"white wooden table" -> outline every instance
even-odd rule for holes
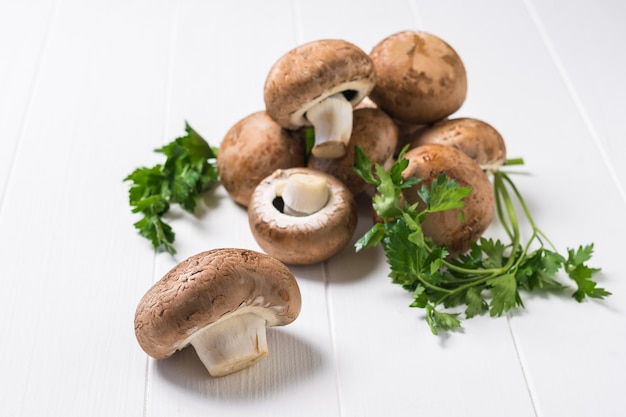
[[[626,57],[624,53],[626,4],[618,0],[480,0],[292,1],[108,0],[0,0],[0,380],[0,416],[368,416],[626,416],[626,282],[624,244],[626,233],[626,80]],[[138,346],[133,331],[134,310],[142,294],[178,261],[203,250],[219,247],[258,248],[249,231],[245,213],[219,188],[196,218],[175,211],[169,219],[177,234],[178,256],[154,252],[147,241],[135,233],[123,178],[136,167],[161,161],[152,150],[181,134],[186,120],[215,146],[234,122],[263,107],[262,88],[267,71],[277,58],[299,43],[322,38],[344,38],[369,51],[381,38],[404,29],[426,30],[443,38],[460,53],[469,74],[468,100],[455,116],[471,116],[490,122],[505,136],[510,156],[524,156],[526,176],[515,177],[538,222],[560,249],[595,242],[593,265],[603,268],[599,283],[614,293],[607,301],[577,303],[568,296],[525,296],[526,309],[495,320],[486,316],[464,321],[464,332],[432,337],[420,310],[407,308],[411,295],[390,283],[383,253],[377,249],[355,254],[351,246],[325,264],[293,268],[303,295],[303,310],[296,323],[269,332],[270,357],[252,368],[224,378],[210,378],[191,348],[162,361],[150,360]],[[362,207],[358,236],[369,227],[368,207]]]

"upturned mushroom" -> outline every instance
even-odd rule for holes
[[[404,190],[402,195],[409,204],[418,203],[418,208],[424,204],[417,192],[422,185],[430,185],[442,172],[450,179],[454,179],[460,187],[471,186],[471,193],[465,197],[462,217],[459,209],[449,210],[428,214],[422,225],[424,234],[432,238],[433,242],[438,245],[445,245],[451,256],[456,256],[467,251],[470,247],[471,243],[477,240],[485,231],[492,221],[495,210],[495,200],[492,186],[486,174],[474,160],[461,151],[453,147],[437,144],[427,144],[410,150],[403,156],[410,162],[402,174],[404,178],[416,177],[422,180],[420,183]]]
[[[416,134],[411,143],[411,147],[416,147],[428,144],[440,144],[454,147],[462,151],[476,161],[484,171],[491,172],[498,170],[500,166],[506,162],[506,148],[504,140],[500,133],[491,125],[481,120],[473,118],[456,118],[440,121]]]
[[[396,120],[411,125],[419,125],[432,123],[449,116],[461,107],[467,95],[467,80],[465,67],[459,56],[451,46],[437,36],[425,32],[413,31],[404,31],[392,35],[384,39],[375,46],[370,53],[377,76],[376,86],[369,96],[378,107],[387,112]]]
[[[283,127],[289,129],[297,129],[303,126],[314,126],[315,134],[315,144],[311,153],[322,158],[337,158],[343,156],[351,134],[352,122],[352,109],[373,89],[375,82],[374,66],[369,56],[357,46],[346,41],[334,39],[327,39],[306,43],[288,52],[275,63],[269,72],[264,85],[264,99],[268,114]]]
[[[134,324],[136,337],[143,350],[149,355],[157,359],[164,359],[191,344],[212,376],[223,376],[248,367],[262,359],[268,354],[266,327],[286,325],[296,320],[301,308],[301,297],[298,285],[293,275],[283,263],[265,254],[243,249],[226,248],[207,251],[191,257],[174,267],[143,296],[137,307]]]
[[[370,161],[377,164],[385,165],[392,161],[397,145],[397,128],[394,122],[386,113],[379,109],[370,107],[355,109],[353,116],[353,125],[352,134],[347,145],[347,152],[343,157],[333,159],[319,158],[314,155],[309,156],[307,164],[309,168],[328,173],[342,181],[355,196],[366,190],[369,185],[353,170],[355,147],[360,146]]]
[[[278,170],[264,180],[256,187],[248,207],[249,224],[255,239],[261,248],[270,255],[288,264],[300,265],[321,262],[335,255],[347,245],[354,233],[357,221],[357,210],[354,198],[349,189],[338,179],[326,173],[306,168],[294,168],[285,170]]]
[[[285,130],[279,125],[264,111],[259,111],[248,116],[239,121],[229,129],[222,141],[218,153],[218,173],[222,184],[232,199],[240,205],[247,207],[252,193],[259,182],[277,169],[284,168],[301,167],[306,165],[304,131]]]

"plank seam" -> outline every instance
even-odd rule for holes
[[[163,143],[168,142],[165,138],[169,137],[168,134],[170,125],[169,121],[170,117],[173,92],[173,85],[175,61],[175,49],[178,36],[178,27],[180,8],[180,0],[173,0],[172,6],[171,29],[168,45],[168,62],[167,77],[165,91],[164,118],[163,133]],[[151,383],[153,375],[150,359],[146,356],[144,388],[144,404],[143,417],[148,417],[150,414]],[[159,281],[160,277],[156,276],[158,256],[156,249],[153,256],[152,271],[153,282]]]
[[[519,346],[514,332],[512,326],[511,320],[511,316],[507,314],[506,318],[513,345],[518,362],[527,390],[533,411],[534,416],[538,417],[537,406],[533,392],[530,385],[530,380],[526,370]]]
[[[49,47],[50,40],[54,25],[57,18],[60,1],[57,0],[53,5],[46,26],[44,33],[44,39],[40,47],[37,60],[35,67],[35,72],[28,90],[26,102],[19,125],[18,132],[18,138],[12,153],[13,154],[9,161],[9,165],[8,174],[4,183],[0,189],[0,217],[2,217],[9,185],[14,174],[15,162],[18,157],[22,144],[22,139],[28,123],[34,97],[38,88],[42,74],[46,54]]]
[[[598,150],[601,158],[609,172],[610,177],[616,186],[619,194],[623,202],[626,203],[626,190],[621,182],[604,146],[587,110],[570,77],[542,21],[536,9],[533,4],[532,0],[523,0],[532,22],[537,30],[548,53],[576,108],[582,119],[583,123],[591,136],[594,144]]]
[[[328,266],[328,262],[323,262],[321,267],[322,271],[324,287],[324,296],[326,303],[326,310],[332,355],[335,372],[336,391],[339,414],[341,416],[345,415],[343,407],[342,394],[339,371],[339,357],[336,336],[336,329],[330,297],[330,284]]]

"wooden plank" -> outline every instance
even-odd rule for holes
[[[420,313],[409,308],[410,298],[402,289],[393,287],[386,276],[389,272],[380,250],[371,250],[355,255],[353,247],[349,247],[328,263],[329,299],[342,409],[344,415],[400,415],[411,409],[430,415],[528,415],[532,413],[532,406],[506,321],[478,321],[467,324],[468,334],[437,338],[431,335]],[[369,52],[377,42],[397,31],[419,27],[423,17],[412,4],[405,2],[391,2],[382,7],[377,2],[362,2],[358,11],[345,4],[317,2],[301,4],[301,15],[306,17],[302,32],[305,41],[323,37],[339,37],[352,41]],[[362,235],[372,223],[368,207],[363,206],[357,236]],[[496,392],[497,399],[488,403],[473,390],[462,389],[469,386],[480,386],[486,391]],[[366,26],[367,30],[360,29],[359,22],[377,22]],[[498,369],[498,377],[486,369]],[[448,401],[452,392],[456,401]],[[438,22],[432,22],[436,32]],[[332,6],[333,13],[327,13]]]
[[[349,247],[328,263],[329,299],[339,378],[342,409],[345,415],[364,416],[401,415],[410,410],[424,415],[527,416],[533,414],[533,409],[508,325],[506,320],[475,320],[465,324],[466,334],[434,337],[425,323],[422,312],[408,307],[411,302],[410,294],[390,282],[384,256],[380,250],[368,250],[355,255],[353,247]],[[352,26],[330,23],[330,30],[360,45],[369,52],[373,46],[385,37],[401,30],[427,28],[437,35],[440,31],[440,22],[421,12],[421,3],[393,2],[383,7],[377,2],[363,2],[359,11],[350,11]],[[311,38],[324,36],[324,27],[318,22],[330,13],[313,15],[318,5],[302,5],[302,15],[312,17],[303,31]],[[361,201],[362,210],[356,238],[361,235],[373,224],[369,208]],[[442,38],[459,37],[463,32],[444,31]],[[494,394],[489,401],[477,393],[477,388]],[[473,19],[478,12],[465,9],[465,19]],[[366,30],[359,30],[359,22],[369,22]],[[338,11],[336,16],[347,16],[348,9]]]
[[[292,416],[296,407],[299,415],[338,415],[337,387],[327,312],[325,287],[321,264],[307,267],[291,268],[299,281],[303,305],[300,317],[288,327],[268,330],[269,357],[253,367],[223,378],[211,378],[198,359],[191,347],[164,361],[150,360],[146,416],[196,415],[201,416],[213,413],[228,415]],[[222,2],[191,1],[180,3],[176,16],[169,107],[167,118],[172,138],[181,132],[182,120],[187,119],[211,144],[218,145],[229,128],[243,117],[264,108],[263,87],[267,73],[277,59],[297,44],[293,4],[289,1],[255,2],[240,1]],[[260,250],[250,232],[245,209],[230,200],[223,188],[218,187],[195,216],[174,212],[171,223],[177,234],[177,255],[173,258],[165,253],[157,257],[155,279],[159,278],[177,262],[195,253],[219,247],[236,247]]]
[[[557,313],[552,320],[538,322],[514,321],[514,328],[523,338],[521,344],[532,377],[530,382],[538,394],[541,412],[546,414],[591,415],[621,416],[626,412],[626,403],[620,388],[625,382],[626,362],[620,355],[626,351],[626,321],[624,317],[625,288],[620,260],[622,254],[618,242],[626,229],[624,217],[626,198],[624,191],[626,174],[620,156],[626,154],[622,138],[626,125],[616,109],[621,108],[621,93],[626,92],[622,79],[626,64],[621,54],[613,54],[607,44],[607,39],[623,39],[626,33],[619,20],[626,10],[624,4],[609,1],[595,2],[582,1],[574,4],[566,4],[555,2],[528,4],[529,12],[534,19],[566,91],[576,107],[577,112],[554,121],[566,125],[573,124],[571,138],[582,138],[587,143],[579,150],[563,156],[579,164],[564,164],[570,187],[558,192],[556,198],[565,207],[577,207],[551,226],[562,236],[567,228],[568,242],[596,243],[595,266],[602,267],[601,280],[615,294],[603,303],[587,303],[581,306],[574,305],[568,300],[556,300],[560,307],[537,303],[538,314],[548,316],[554,308]],[[565,398],[557,396],[562,388],[572,393]],[[554,243],[572,245],[560,239]],[[581,29],[583,23],[594,30]]]
[[[134,232],[123,179],[162,138],[167,56],[169,2],[154,1],[90,3],[68,0],[59,3],[49,30],[36,88],[28,99],[28,116],[20,132],[19,151],[15,157],[0,218],[0,251],[2,259],[4,284],[0,306],[0,331],[4,336],[0,364],[4,381],[0,399],[0,414],[4,416],[31,415],[79,416],[143,415],[146,358],[135,342],[132,323],[135,305],[152,278],[153,252]],[[21,23],[26,25],[30,21],[23,16]],[[24,61],[24,70],[30,71],[28,63]]]
[[[592,139],[600,149],[601,156],[610,167],[611,176],[620,183],[620,192],[626,201],[626,167],[622,162],[621,157],[626,154],[626,144],[623,139],[626,134],[626,124],[623,123],[620,104],[626,92],[626,84],[621,80],[626,68],[626,56],[614,50],[613,41],[626,38],[626,29],[622,23],[622,19],[626,14],[626,3],[614,1],[591,2],[587,0],[583,0],[565,4],[557,1],[537,2],[528,2],[529,10],[540,32],[565,85],[578,109],[581,120]]]
[[[4,193],[9,177],[13,159],[17,152],[21,131],[27,119],[29,104],[36,86],[37,75],[46,45],[45,41],[54,9],[54,2],[41,3],[37,1],[9,1],[0,3],[0,137],[3,150],[0,154],[0,207],[3,200]]]
[[[618,352],[626,352],[626,327],[624,323],[624,282],[621,278],[620,247],[615,244],[626,229],[623,199],[594,133],[604,131],[596,119],[586,121],[554,54],[560,57],[577,44],[582,16],[569,15],[554,3],[548,19],[543,17],[544,34],[527,5],[486,1],[473,6],[488,12],[468,20],[469,7],[462,2],[448,3],[444,9],[431,3],[420,5],[426,22],[436,21],[438,30],[454,34],[471,72],[469,105],[462,109],[464,114],[478,114],[502,131],[513,156],[523,156],[526,160],[525,175],[514,177],[521,191],[525,195],[536,222],[548,234],[560,252],[580,244],[596,243],[596,253],[592,265],[604,268],[599,281],[615,294],[604,302],[588,302],[581,305],[570,299],[568,290],[562,297],[535,296],[527,298],[525,311],[510,316],[511,327],[536,411],[540,415],[623,415],[626,407],[618,391],[624,379],[625,362]],[[550,39],[551,27],[570,28],[561,37],[575,43],[562,45]],[[620,106],[608,89],[606,94],[596,93],[605,107]],[[565,64],[565,74],[578,73],[577,62],[570,60]],[[589,84],[578,76],[575,92],[589,90]],[[619,85],[619,75],[608,72],[606,85]],[[616,130],[622,129],[624,124],[615,122]],[[593,9],[603,6],[594,2]]]

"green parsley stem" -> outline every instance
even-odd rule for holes
[[[524,165],[524,159],[520,157],[516,158],[511,158],[506,160],[504,164],[505,166]]]
[[[503,268],[488,268],[484,269],[466,268],[460,266],[451,262],[444,260],[443,265],[447,268],[456,272],[469,275],[478,275],[476,279],[481,279],[484,275],[496,273]],[[466,282],[472,279],[459,279],[459,281]]]
[[[466,284],[459,286],[452,290],[448,290],[445,295],[441,297],[436,301],[435,306],[440,304],[448,297],[453,295],[464,291],[468,289],[485,283],[499,274],[496,273],[491,273],[486,276],[482,276],[474,280],[467,280]]]
[[[501,176],[504,181],[509,184],[514,193],[517,198],[528,221],[533,231],[533,238],[530,239],[531,242],[535,237],[541,241],[544,240],[550,245],[552,249],[556,251],[556,247],[536,224],[524,199],[520,192],[514,183],[506,173],[500,171],[495,175]]]
[[[498,205],[498,212],[502,224],[506,226],[507,231],[512,241],[511,255],[506,263],[503,267],[503,270],[509,270],[513,265],[515,261],[515,255],[519,249],[520,243],[520,235],[518,218],[509,193],[500,172],[496,172],[494,175],[494,188]],[[508,218],[503,217],[503,212],[500,205],[500,200],[504,203],[506,210],[507,217]],[[507,218],[509,222],[507,225]]]
[[[419,273],[415,273],[415,275],[420,282],[421,283],[426,287],[435,291],[446,293],[447,295],[451,295],[455,293],[457,291],[455,290],[454,290],[438,286],[424,279]]]
[[[520,254],[520,235],[518,218],[509,192],[505,184],[510,185],[516,197],[518,198],[526,216],[530,217],[529,211],[519,192],[510,179],[503,172],[499,171],[494,173],[494,190],[496,198],[497,212],[502,224],[511,240],[512,244],[511,255],[503,267],[482,269],[465,268],[448,261],[444,261],[443,265],[449,269],[459,273],[465,274],[472,278],[466,278],[457,281],[465,283],[464,284],[447,293],[437,302],[440,303],[450,295],[467,290],[467,289],[484,283],[495,277],[513,269],[517,270],[520,264],[528,250],[531,242],[535,239],[537,230],[531,218],[531,225],[533,225],[533,235],[527,244],[522,249]]]

